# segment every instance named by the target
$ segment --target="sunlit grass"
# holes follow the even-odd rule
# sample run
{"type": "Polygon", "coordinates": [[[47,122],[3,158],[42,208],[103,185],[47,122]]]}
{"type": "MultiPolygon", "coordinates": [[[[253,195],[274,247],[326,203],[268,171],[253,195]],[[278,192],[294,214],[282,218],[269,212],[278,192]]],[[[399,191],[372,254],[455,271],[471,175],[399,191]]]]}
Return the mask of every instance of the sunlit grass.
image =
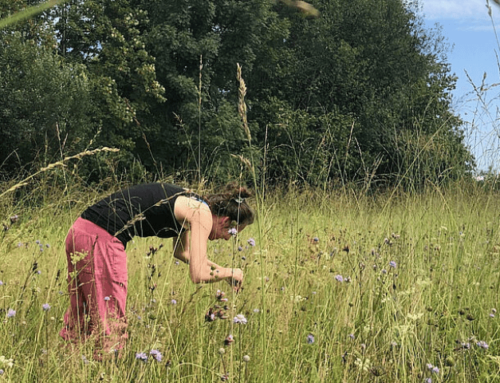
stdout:
{"type": "Polygon", "coordinates": [[[174,262],[169,241],[155,238],[136,239],[128,245],[129,292],[127,310],[130,338],[122,358],[116,359],[112,353],[106,362],[92,361],[93,345],[90,341],[79,349],[66,346],[58,336],[62,317],[68,305],[66,289],[66,262],[63,244],[67,230],[87,202],[77,202],[70,210],[68,201],[79,201],[71,195],[55,199],[56,203],[20,211],[10,208],[3,211],[3,222],[9,229],[3,232],[0,247],[0,317],[0,357],[1,380],[16,382],[39,381],[75,382],[88,381],[222,381],[347,381],[421,382],[430,377],[433,381],[496,381],[500,368],[498,353],[499,235],[499,208],[496,193],[458,187],[415,195],[397,193],[368,196],[349,191],[326,194],[314,191],[275,193],[266,197],[259,215],[260,225],[253,225],[244,230],[235,241],[210,243],[209,257],[219,264],[241,267],[245,270],[244,290],[238,295],[233,294],[228,284],[195,285],[190,282],[186,265],[174,262]],[[160,363],[150,355],[150,350],[159,350],[163,356],[160,363]],[[242,313],[247,323],[234,323],[233,318],[242,313]],[[211,320],[206,315],[212,312],[228,318],[211,320]],[[225,292],[226,301],[217,299],[217,290],[225,292]],[[146,353],[147,361],[136,359],[136,353],[146,353]],[[255,238],[255,248],[248,243],[249,238],[255,238]],[[16,223],[9,219],[16,214],[20,217],[16,223]],[[224,342],[231,334],[234,342],[224,342]]]}

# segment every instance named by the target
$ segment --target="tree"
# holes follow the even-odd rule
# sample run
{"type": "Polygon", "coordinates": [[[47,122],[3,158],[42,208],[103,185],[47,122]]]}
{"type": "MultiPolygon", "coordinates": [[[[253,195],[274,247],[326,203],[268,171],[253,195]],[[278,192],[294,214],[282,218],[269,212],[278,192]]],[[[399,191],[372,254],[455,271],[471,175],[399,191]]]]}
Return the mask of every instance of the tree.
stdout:
{"type": "Polygon", "coordinates": [[[85,67],[81,65],[69,65],[42,45],[34,44],[32,40],[26,40],[19,31],[3,35],[0,44],[0,107],[0,162],[2,171],[12,174],[19,174],[19,169],[34,162],[44,164],[60,159],[62,155],[68,151],[77,151],[85,148],[84,143],[91,133],[92,129],[89,116],[92,108],[88,78],[85,67]]]}

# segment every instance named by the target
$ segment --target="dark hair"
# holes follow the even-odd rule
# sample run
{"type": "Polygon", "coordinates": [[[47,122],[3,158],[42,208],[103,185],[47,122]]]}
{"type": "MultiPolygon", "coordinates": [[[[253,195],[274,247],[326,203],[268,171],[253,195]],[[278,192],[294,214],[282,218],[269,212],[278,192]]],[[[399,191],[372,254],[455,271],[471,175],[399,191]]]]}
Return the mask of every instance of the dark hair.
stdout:
{"type": "Polygon", "coordinates": [[[247,203],[246,199],[252,197],[252,193],[244,187],[240,186],[235,183],[231,183],[226,185],[223,192],[215,194],[210,194],[203,197],[204,200],[208,203],[213,214],[221,217],[228,216],[232,222],[233,221],[240,225],[249,225],[253,223],[255,214],[251,207],[247,203]]]}

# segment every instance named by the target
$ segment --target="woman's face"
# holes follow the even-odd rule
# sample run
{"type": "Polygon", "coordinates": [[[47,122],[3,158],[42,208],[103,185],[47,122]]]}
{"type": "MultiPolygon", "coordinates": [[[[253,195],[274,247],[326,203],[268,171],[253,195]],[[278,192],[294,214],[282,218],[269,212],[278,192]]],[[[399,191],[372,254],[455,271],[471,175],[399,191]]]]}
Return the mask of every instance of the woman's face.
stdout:
{"type": "Polygon", "coordinates": [[[215,240],[220,239],[229,240],[231,237],[230,229],[234,228],[237,232],[241,232],[247,225],[239,225],[235,226],[231,225],[231,221],[230,221],[229,217],[221,217],[214,215],[212,217],[213,221],[212,226],[212,230],[209,236],[209,240],[215,240]]]}

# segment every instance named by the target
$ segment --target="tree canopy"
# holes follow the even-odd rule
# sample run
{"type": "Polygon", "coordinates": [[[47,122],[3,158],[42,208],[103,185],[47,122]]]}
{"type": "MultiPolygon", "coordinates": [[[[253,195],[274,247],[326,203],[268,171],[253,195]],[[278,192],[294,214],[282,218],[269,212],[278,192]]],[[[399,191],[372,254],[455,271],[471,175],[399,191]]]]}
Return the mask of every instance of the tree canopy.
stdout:
{"type": "MultiPolygon", "coordinates": [[[[65,153],[72,154],[87,147],[112,146],[122,149],[113,166],[125,169],[139,163],[142,170],[167,174],[180,171],[216,180],[235,177],[240,170],[239,155],[252,160],[261,176],[271,183],[295,181],[316,185],[328,182],[377,181],[391,184],[402,177],[418,182],[459,177],[472,169],[474,160],[464,143],[461,121],[451,108],[451,93],[456,81],[446,60],[446,47],[440,35],[424,29],[417,4],[394,0],[367,1],[315,0],[310,3],[319,11],[319,15],[304,14],[299,2],[260,0],[70,0],[31,19],[0,31],[0,171],[7,176],[16,173],[16,167],[43,163],[65,153]],[[240,63],[247,86],[246,102],[252,141],[244,134],[238,109],[238,85],[235,68],[240,63]]],[[[4,17],[37,2],[0,0],[0,15],[4,17]]],[[[94,165],[87,169],[98,180],[94,165]]]]}

